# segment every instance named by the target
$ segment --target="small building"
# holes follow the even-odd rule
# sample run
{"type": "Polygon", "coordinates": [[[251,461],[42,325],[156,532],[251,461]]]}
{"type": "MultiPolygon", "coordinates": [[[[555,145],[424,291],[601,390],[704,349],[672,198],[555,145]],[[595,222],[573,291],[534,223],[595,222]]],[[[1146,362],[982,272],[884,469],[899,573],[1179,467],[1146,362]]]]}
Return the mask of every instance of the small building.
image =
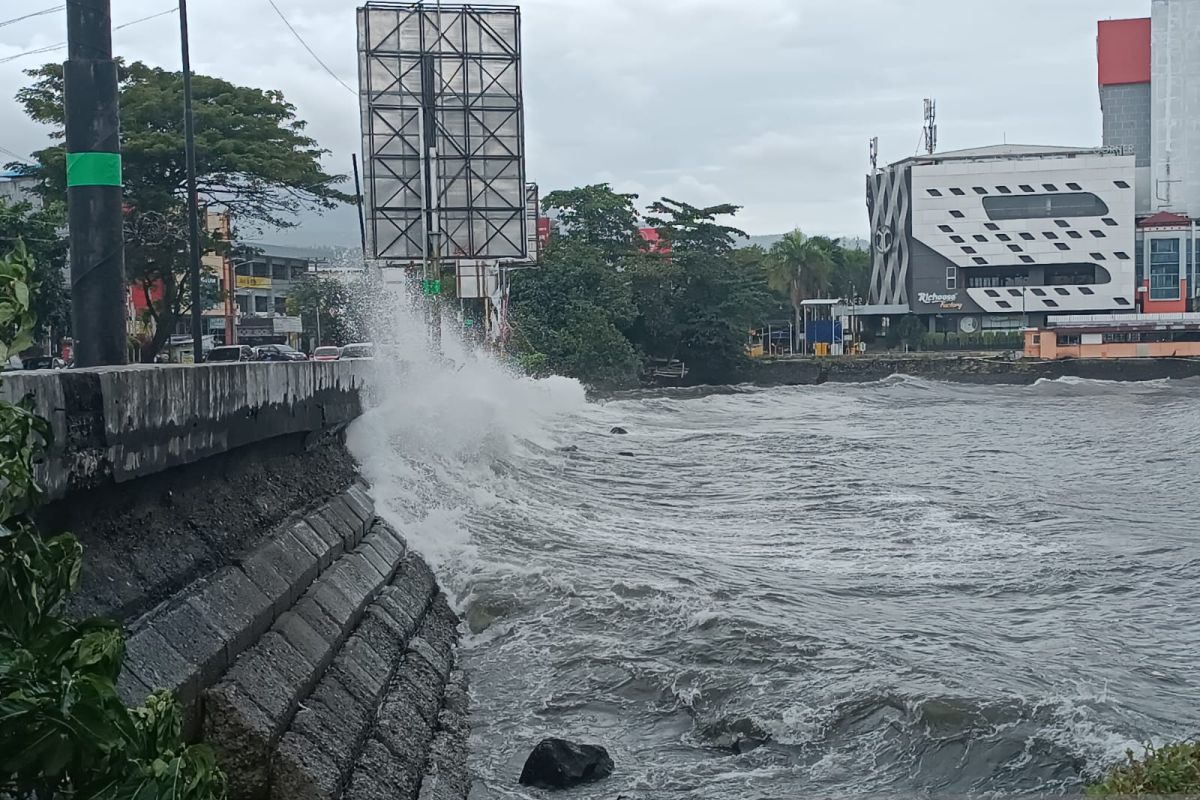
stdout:
{"type": "Polygon", "coordinates": [[[1200,313],[1141,313],[1143,314],[1050,316],[1045,327],[1030,328],[1025,331],[1025,357],[1048,360],[1074,358],[1113,359],[1117,358],[1200,357],[1200,313]]]}

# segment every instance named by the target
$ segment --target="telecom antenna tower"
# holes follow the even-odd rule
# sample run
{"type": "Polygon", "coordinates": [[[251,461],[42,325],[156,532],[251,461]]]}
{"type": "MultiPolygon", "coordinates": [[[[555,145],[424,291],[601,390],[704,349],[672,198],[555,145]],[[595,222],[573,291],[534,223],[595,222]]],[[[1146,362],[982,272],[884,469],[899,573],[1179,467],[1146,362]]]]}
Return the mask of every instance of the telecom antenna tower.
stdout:
{"type": "Polygon", "coordinates": [[[925,126],[923,129],[923,145],[927,154],[932,155],[936,152],[938,131],[936,123],[936,100],[927,97],[924,101],[924,114],[925,126]]]}

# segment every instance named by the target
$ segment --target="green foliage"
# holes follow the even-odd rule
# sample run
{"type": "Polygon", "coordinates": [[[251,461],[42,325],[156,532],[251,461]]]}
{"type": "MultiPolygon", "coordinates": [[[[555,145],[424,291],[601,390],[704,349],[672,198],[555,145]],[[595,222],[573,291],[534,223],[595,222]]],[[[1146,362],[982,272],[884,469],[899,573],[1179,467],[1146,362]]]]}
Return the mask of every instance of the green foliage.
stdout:
{"type": "Polygon", "coordinates": [[[599,250],[609,263],[615,265],[632,253],[642,248],[638,225],[638,214],[635,204],[638,195],[615,193],[608,184],[597,184],[573,189],[551,192],[543,198],[543,209],[555,212],[565,235],[599,250]]]}
{"type": "Polygon", "coordinates": [[[34,341],[49,337],[56,341],[71,334],[69,290],[63,277],[67,256],[67,239],[60,233],[66,226],[65,204],[52,203],[36,209],[30,202],[7,203],[0,199],[0,250],[8,250],[19,241],[25,245],[31,264],[30,283],[32,296],[31,307],[36,319],[33,334],[34,341]]]}
{"type": "Polygon", "coordinates": [[[315,333],[320,329],[320,341],[315,342],[313,348],[324,345],[342,346],[361,340],[360,331],[361,325],[354,314],[355,296],[351,286],[335,277],[324,275],[310,275],[294,284],[286,300],[286,308],[289,315],[302,317],[304,331],[315,333]]]}
{"type": "Polygon", "coordinates": [[[914,350],[919,349],[923,342],[928,329],[918,316],[910,314],[902,318],[895,328],[895,334],[899,341],[914,350]]]}
{"type": "Polygon", "coordinates": [[[1102,780],[1088,787],[1087,794],[1094,796],[1194,795],[1200,795],[1200,742],[1181,742],[1156,748],[1148,744],[1141,759],[1131,750],[1126,751],[1126,761],[1112,768],[1102,780]]]}
{"type": "MultiPolygon", "coordinates": [[[[82,547],[69,534],[44,539],[30,517],[42,497],[33,468],[50,437],[50,427],[34,414],[31,397],[17,404],[0,404],[0,797],[208,800],[225,797],[224,777],[207,747],[184,745],[179,707],[167,693],[153,694],[141,708],[128,709],[115,691],[124,655],[123,633],[117,624],[99,619],[72,621],[65,616],[66,602],[80,578],[82,547]]],[[[13,251],[0,260],[0,349],[11,353],[30,340],[35,326],[29,282],[34,271],[29,254],[19,241],[13,251]]]]}

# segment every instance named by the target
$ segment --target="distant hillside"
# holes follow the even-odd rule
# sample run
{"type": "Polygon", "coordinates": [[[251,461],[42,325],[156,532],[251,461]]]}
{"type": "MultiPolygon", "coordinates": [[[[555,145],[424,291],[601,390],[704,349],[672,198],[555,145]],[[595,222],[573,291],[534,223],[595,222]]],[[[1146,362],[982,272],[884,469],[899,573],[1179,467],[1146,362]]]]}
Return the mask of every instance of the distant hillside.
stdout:
{"type": "MultiPolygon", "coordinates": [[[[747,240],[743,241],[740,245],[742,247],[758,246],[764,249],[769,249],[785,235],[781,234],[752,236],[747,240]]],[[[858,250],[868,250],[868,240],[861,237],[848,236],[841,239],[844,248],[858,250]]]]}

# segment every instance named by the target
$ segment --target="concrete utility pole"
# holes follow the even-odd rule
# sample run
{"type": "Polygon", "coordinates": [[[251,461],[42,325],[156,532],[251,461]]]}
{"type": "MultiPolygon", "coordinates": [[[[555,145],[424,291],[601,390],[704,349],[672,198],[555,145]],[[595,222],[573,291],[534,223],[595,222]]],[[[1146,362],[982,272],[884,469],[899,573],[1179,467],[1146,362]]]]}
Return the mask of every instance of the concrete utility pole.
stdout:
{"type": "Polygon", "coordinates": [[[127,307],[124,269],[123,218],[117,67],[112,57],[110,0],[73,0],[66,5],[68,33],[68,59],[64,64],[65,135],[67,155],[67,187],[72,309],[76,365],[84,367],[125,364],[127,360],[127,307]]]}
{"type": "Polygon", "coordinates": [[[189,223],[189,261],[191,308],[191,322],[193,345],[193,364],[201,364],[204,359],[203,346],[203,307],[201,303],[201,260],[199,222],[200,212],[198,205],[195,154],[194,123],[187,8],[186,0],[178,0],[178,10],[180,21],[182,70],[184,97],[184,119],[187,208],[189,223]]]}

